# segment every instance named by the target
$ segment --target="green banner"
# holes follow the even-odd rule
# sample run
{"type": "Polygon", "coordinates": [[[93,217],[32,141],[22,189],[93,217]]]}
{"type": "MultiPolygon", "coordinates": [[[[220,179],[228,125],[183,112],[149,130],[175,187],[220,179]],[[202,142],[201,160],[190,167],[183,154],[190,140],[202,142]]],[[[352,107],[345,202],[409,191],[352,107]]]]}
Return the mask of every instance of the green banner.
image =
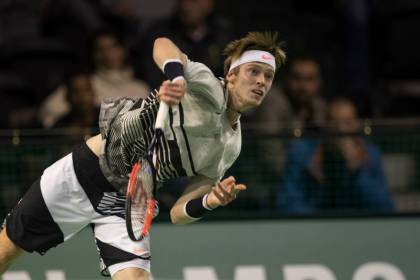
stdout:
{"type": "MultiPolygon", "coordinates": [[[[420,279],[420,218],[389,218],[383,219],[311,220],[246,221],[242,222],[209,222],[203,221],[187,226],[175,226],[167,224],[155,224],[152,233],[152,271],[154,280],[172,279],[195,280],[220,280],[224,279],[245,280],[336,280],[340,279],[361,280],[411,280],[420,279]]],[[[35,254],[25,256],[12,266],[8,272],[2,276],[4,280],[32,280],[36,279],[59,280],[103,279],[98,272],[98,258],[91,231],[85,230],[71,240],[52,250],[42,257],[35,254]]]]}

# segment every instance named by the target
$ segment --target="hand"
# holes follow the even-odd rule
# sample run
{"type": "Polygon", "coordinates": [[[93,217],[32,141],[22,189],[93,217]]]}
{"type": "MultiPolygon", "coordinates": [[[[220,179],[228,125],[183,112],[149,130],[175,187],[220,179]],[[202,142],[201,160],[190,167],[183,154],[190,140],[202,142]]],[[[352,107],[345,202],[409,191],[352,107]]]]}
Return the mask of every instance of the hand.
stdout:
{"type": "Polygon", "coordinates": [[[157,95],[158,100],[166,103],[170,106],[171,106],[179,104],[186,91],[186,83],[184,79],[179,79],[174,82],[172,82],[168,80],[164,81],[159,89],[159,91],[157,95]]]}
{"type": "Polygon", "coordinates": [[[347,165],[347,167],[351,170],[355,170],[360,168],[364,163],[366,159],[363,151],[359,142],[361,141],[356,138],[344,137],[337,142],[337,144],[343,155],[346,161],[347,165]]]}
{"type": "Polygon", "coordinates": [[[225,206],[234,200],[239,192],[246,190],[246,186],[242,184],[236,184],[234,176],[230,176],[214,186],[209,194],[207,198],[207,204],[212,208],[216,208],[220,206],[225,206]]]}

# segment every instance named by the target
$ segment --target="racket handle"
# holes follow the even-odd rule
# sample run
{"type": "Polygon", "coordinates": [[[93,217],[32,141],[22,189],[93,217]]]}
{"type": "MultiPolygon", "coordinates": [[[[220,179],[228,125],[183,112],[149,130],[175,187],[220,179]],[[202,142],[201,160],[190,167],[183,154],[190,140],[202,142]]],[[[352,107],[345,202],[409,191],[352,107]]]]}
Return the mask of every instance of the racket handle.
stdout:
{"type": "Polygon", "coordinates": [[[159,129],[162,130],[167,120],[169,112],[169,108],[168,104],[162,101],[160,104],[158,112],[156,119],[155,125],[155,129],[159,129]]]}

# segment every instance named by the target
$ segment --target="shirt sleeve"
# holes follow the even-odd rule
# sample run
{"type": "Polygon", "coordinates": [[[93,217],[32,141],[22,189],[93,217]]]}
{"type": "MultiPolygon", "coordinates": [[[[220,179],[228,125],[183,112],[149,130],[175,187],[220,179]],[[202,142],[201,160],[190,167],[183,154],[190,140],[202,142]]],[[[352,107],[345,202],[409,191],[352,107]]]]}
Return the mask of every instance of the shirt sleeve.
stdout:
{"type": "Polygon", "coordinates": [[[125,179],[136,159],[144,153],[146,149],[146,144],[150,139],[150,134],[145,131],[150,128],[154,120],[157,109],[156,99],[152,93],[147,99],[143,100],[118,99],[107,103],[103,103],[101,108],[100,125],[103,142],[102,151],[100,155],[100,162],[103,173],[114,186],[120,185],[124,185],[124,182],[119,180],[119,178],[125,179]]]}
{"type": "Polygon", "coordinates": [[[187,59],[187,63],[184,69],[185,76],[187,83],[188,88],[188,92],[193,95],[200,96],[204,97],[212,106],[216,113],[220,113],[224,110],[226,103],[227,99],[225,95],[221,81],[217,78],[216,78],[212,72],[208,67],[201,63],[191,61],[187,59]]]}

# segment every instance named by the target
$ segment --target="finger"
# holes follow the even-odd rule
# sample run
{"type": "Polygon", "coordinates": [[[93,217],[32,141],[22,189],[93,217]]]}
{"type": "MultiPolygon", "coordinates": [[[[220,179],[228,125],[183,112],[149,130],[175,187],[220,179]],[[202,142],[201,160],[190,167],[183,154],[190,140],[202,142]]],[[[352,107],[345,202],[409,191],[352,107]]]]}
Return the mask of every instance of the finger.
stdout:
{"type": "Polygon", "coordinates": [[[229,177],[221,181],[220,183],[228,185],[232,184],[230,183],[235,183],[236,180],[235,179],[233,176],[229,176],[229,177]]]}
{"type": "Polygon", "coordinates": [[[164,95],[170,96],[175,98],[179,98],[180,99],[184,94],[184,93],[180,91],[176,91],[170,90],[168,91],[164,91],[164,95]]]}
{"type": "Polygon", "coordinates": [[[163,81],[161,86],[167,86],[171,84],[171,81],[170,80],[166,80],[164,81],[163,81]]]}
{"type": "Polygon", "coordinates": [[[245,191],[247,189],[246,185],[242,184],[237,184],[239,185],[235,185],[234,188],[233,192],[231,193],[234,193],[235,197],[236,198],[238,194],[242,191],[245,191]]]}
{"type": "Polygon", "coordinates": [[[240,191],[245,191],[247,188],[247,186],[243,184],[238,184],[236,185],[235,185],[234,189],[236,190],[234,191],[237,191],[238,194],[240,191]]]}
{"type": "Polygon", "coordinates": [[[231,194],[230,190],[231,190],[230,186],[232,183],[228,186],[225,185],[221,183],[218,183],[217,185],[217,189],[220,190],[220,194],[221,193],[225,196],[230,196],[231,194]]]}
{"type": "Polygon", "coordinates": [[[236,198],[237,194],[240,190],[241,189],[236,190],[235,186],[236,186],[234,177],[231,176],[220,183],[221,187],[228,193],[231,199],[232,199],[236,198]]]}
{"type": "Polygon", "coordinates": [[[171,82],[173,81],[169,82],[169,86],[174,87],[183,87],[184,85],[184,83],[182,82],[177,81],[173,82],[171,82]]]}
{"type": "Polygon", "coordinates": [[[212,190],[212,192],[220,202],[221,205],[224,206],[228,204],[228,200],[227,200],[226,196],[222,195],[217,189],[215,186],[212,190]]]}
{"type": "Polygon", "coordinates": [[[229,177],[223,181],[221,183],[225,190],[229,192],[230,193],[234,192],[235,190],[236,181],[234,177],[232,176],[229,177]]]}
{"type": "Polygon", "coordinates": [[[232,181],[231,184],[228,186],[223,186],[223,185],[219,183],[217,189],[220,190],[220,194],[225,198],[226,198],[227,203],[229,203],[234,199],[236,198],[236,193],[234,190],[234,185],[235,185],[232,181]]]}
{"type": "Polygon", "coordinates": [[[160,100],[171,106],[179,104],[180,100],[178,98],[174,98],[166,95],[164,95],[160,97],[160,100]]]}
{"type": "Polygon", "coordinates": [[[160,89],[159,93],[163,95],[169,95],[173,97],[176,97],[181,98],[184,96],[185,92],[185,90],[177,88],[172,88],[166,85],[162,85],[160,89]]]}
{"type": "Polygon", "coordinates": [[[182,84],[174,83],[170,83],[166,85],[169,86],[167,87],[173,90],[184,91],[185,91],[185,86],[182,84]]]}

